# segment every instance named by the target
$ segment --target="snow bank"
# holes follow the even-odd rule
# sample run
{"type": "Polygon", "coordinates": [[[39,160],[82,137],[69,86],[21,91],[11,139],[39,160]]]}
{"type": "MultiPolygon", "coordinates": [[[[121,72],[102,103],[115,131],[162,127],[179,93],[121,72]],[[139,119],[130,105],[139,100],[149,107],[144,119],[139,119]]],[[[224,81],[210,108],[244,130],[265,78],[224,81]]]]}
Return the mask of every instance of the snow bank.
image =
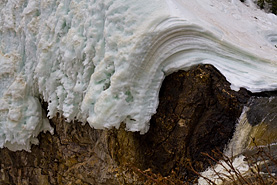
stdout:
{"type": "Polygon", "coordinates": [[[0,147],[5,146],[13,150],[20,149],[30,150],[30,143],[37,143],[36,137],[40,131],[52,130],[41,108],[40,98],[48,103],[48,117],[54,117],[58,111],[69,121],[76,120],[89,123],[91,127],[99,129],[115,127],[119,127],[121,122],[125,122],[127,130],[145,133],[149,127],[148,121],[155,112],[158,105],[158,95],[161,84],[166,75],[181,69],[187,70],[192,66],[198,64],[212,64],[220,70],[232,84],[232,88],[236,90],[242,86],[254,92],[277,89],[277,19],[275,15],[267,14],[251,6],[247,7],[238,0],[227,1],[213,0],[198,0],[194,1],[184,0],[137,0],[59,0],[55,1],[47,0],[14,0],[0,2],[0,105],[0,147]]]}

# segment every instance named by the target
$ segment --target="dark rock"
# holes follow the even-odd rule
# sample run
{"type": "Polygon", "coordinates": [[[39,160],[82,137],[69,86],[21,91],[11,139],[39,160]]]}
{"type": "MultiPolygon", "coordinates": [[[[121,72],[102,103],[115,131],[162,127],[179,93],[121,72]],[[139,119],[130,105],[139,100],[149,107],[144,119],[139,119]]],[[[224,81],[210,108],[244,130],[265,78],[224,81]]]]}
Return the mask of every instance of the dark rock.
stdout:
{"type": "Polygon", "coordinates": [[[145,168],[152,168],[155,172],[159,172],[163,175],[168,175],[173,170],[177,171],[181,178],[187,177],[192,174],[187,165],[191,161],[195,169],[202,172],[209,164],[201,153],[202,152],[211,154],[212,150],[218,149],[222,151],[225,146],[233,134],[235,124],[242,111],[242,105],[246,103],[249,97],[247,90],[241,89],[239,93],[230,89],[230,85],[222,74],[217,69],[210,65],[199,65],[186,72],[180,71],[169,75],[164,81],[160,93],[160,100],[157,112],[151,120],[151,126],[149,131],[146,135],[141,137],[141,149],[143,149],[145,158],[144,162],[145,168]]]}
{"type": "Polygon", "coordinates": [[[258,146],[266,146],[277,142],[277,96],[267,97],[263,97],[260,96],[256,97],[251,97],[247,105],[248,109],[246,113],[247,122],[251,125],[251,129],[248,130],[249,134],[245,135],[246,138],[244,138],[246,144],[246,148],[250,149],[254,148],[258,146]]]}
{"type": "Polygon", "coordinates": [[[253,126],[254,126],[260,123],[265,122],[269,124],[269,123],[277,128],[277,98],[276,96],[274,97],[252,97],[249,103],[248,104],[250,110],[247,113],[247,118],[249,123],[253,126]]]}
{"type": "Polygon", "coordinates": [[[150,131],[144,135],[137,133],[125,132],[123,123],[119,130],[114,129],[107,131],[94,130],[87,125],[83,126],[79,123],[66,123],[62,117],[56,117],[50,121],[55,130],[55,135],[41,133],[39,137],[40,145],[31,147],[33,152],[29,153],[24,151],[12,152],[6,149],[0,149],[1,179],[0,184],[110,184],[144,184],[149,181],[166,183],[161,175],[184,180],[193,176],[187,165],[191,162],[195,169],[201,171],[210,164],[202,157],[201,152],[211,153],[211,150],[216,149],[222,150],[233,134],[235,123],[241,112],[243,106],[249,97],[247,91],[243,89],[237,92],[231,90],[230,85],[217,69],[210,65],[199,65],[186,72],[182,71],[171,74],[164,81],[160,93],[160,101],[157,113],[152,117],[150,131]]]}

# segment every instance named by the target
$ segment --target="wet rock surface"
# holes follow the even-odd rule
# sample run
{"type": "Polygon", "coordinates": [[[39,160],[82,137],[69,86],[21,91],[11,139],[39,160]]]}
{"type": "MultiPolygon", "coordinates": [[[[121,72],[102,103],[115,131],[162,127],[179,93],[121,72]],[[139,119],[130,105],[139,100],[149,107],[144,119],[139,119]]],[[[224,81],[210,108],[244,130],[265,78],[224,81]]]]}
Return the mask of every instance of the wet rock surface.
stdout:
{"type": "Polygon", "coordinates": [[[87,125],[83,126],[79,123],[66,123],[64,119],[58,116],[50,121],[55,130],[54,135],[41,133],[39,137],[40,145],[31,147],[33,152],[29,153],[24,151],[12,152],[6,149],[0,149],[1,184],[144,184],[148,177],[142,174],[143,170],[151,169],[154,173],[166,176],[174,174],[177,179],[186,180],[193,176],[187,164],[191,163],[195,169],[201,171],[210,164],[202,157],[201,152],[211,153],[211,150],[216,149],[222,150],[232,136],[236,121],[240,115],[243,106],[249,98],[248,92],[243,89],[237,92],[231,90],[230,85],[217,69],[210,65],[198,65],[187,71],[179,71],[168,76],[164,81],[160,91],[160,101],[157,113],[152,117],[150,131],[143,136],[138,133],[126,132],[123,124],[119,130],[114,129],[107,131],[94,130],[87,125]]]}
{"type": "Polygon", "coordinates": [[[257,97],[251,97],[247,105],[246,105],[250,109],[246,112],[247,116],[247,120],[250,125],[251,125],[251,129],[249,130],[249,134],[247,139],[245,139],[247,143],[247,145],[246,145],[248,149],[254,148],[257,146],[265,146],[277,142],[277,96],[265,97],[259,96],[257,97]]]}
{"type": "Polygon", "coordinates": [[[274,124],[272,123],[277,123],[277,96],[274,96],[270,97],[252,97],[249,103],[248,104],[250,110],[247,112],[247,116],[249,123],[253,126],[254,126],[260,123],[265,122],[269,124],[271,123],[271,125],[277,127],[277,124],[272,125],[274,124]]]}

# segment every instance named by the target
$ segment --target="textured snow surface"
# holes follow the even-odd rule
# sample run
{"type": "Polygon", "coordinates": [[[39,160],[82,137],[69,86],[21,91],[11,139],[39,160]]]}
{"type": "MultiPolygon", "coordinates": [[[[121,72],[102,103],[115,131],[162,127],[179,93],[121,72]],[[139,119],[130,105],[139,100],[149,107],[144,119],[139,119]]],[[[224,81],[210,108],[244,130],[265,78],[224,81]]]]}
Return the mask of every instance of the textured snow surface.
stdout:
{"type": "Polygon", "coordinates": [[[277,89],[277,17],[272,14],[268,14],[256,9],[249,0],[247,7],[238,0],[150,0],[49,0],[1,0],[0,6],[0,147],[5,146],[13,150],[24,149],[29,150],[32,143],[38,143],[36,136],[42,131],[49,131],[53,132],[41,107],[40,99],[48,103],[48,117],[52,117],[59,113],[63,115],[68,121],[77,120],[84,123],[88,121],[91,126],[98,129],[117,127],[125,121],[127,130],[145,133],[149,127],[148,121],[155,112],[158,104],[158,94],[162,81],[166,75],[181,69],[188,70],[191,66],[202,63],[212,64],[220,70],[232,84],[232,88],[237,90],[244,87],[254,92],[277,89]]]}

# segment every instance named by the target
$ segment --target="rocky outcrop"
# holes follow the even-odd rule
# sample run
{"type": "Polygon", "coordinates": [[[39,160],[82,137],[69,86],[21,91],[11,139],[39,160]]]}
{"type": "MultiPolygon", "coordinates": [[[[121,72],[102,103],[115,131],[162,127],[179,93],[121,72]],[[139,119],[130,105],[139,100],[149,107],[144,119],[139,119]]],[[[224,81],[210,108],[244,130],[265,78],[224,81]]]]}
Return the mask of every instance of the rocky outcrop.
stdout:
{"type": "Polygon", "coordinates": [[[247,105],[249,110],[246,113],[247,123],[243,123],[251,125],[250,129],[248,129],[248,134],[244,134],[245,148],[242,153],[248,158],[252,166],[259,166],[260,168],[259,170],[265,174],[277,174],[277,112],[277,99],[276,92],[270,93],[274,96],[266,97],[271,94],[269,93],[258,94],[258,97],[251,97],[247,105]]]}
{"type": "Polygon", "coordinates": [[[193,175],[189,169],[189,162],[199,171],[203,171],[208,165],[208,162],[201,152],[211,154],[211,150],[218,149],[222,151],[226,144],[233,134],[235,124],[241,112],[243,104],[247,102],[248,97],[248,93],[243,89],[238,92],[232,91],[229,84],[221,73],[210,65],[206,65],[193,67],[189,72],[180,71],[167,77],[163,83],[160,93],[160,101],[157,114],[152,117],[150,131],[143,137],[142,148],[146,148],[145,157],[145,166],[149,167],[165,175],[169,174],[171,170],[175,170],[183,180],[193,175]]]}
{"type": "Polygon", "coordinates": [[[193,176],[190,170],[189,163],[196,169],[201,171],[207,167],[209,163],[202,157],[201,152],[211,153],[211,150],[216,149],[222,150],[233,134],[235,123],[241,112],[243,106],[249,98],[248,92],[242,88],[239,92],[233,91],[223,75],[211,65],[198,65],[187,71],[179,71],[168,76],[164,81],[160,91],[160,102],[156,113],[150,121],[151,126],[149,132],[144,135],[124,131],[124,124],[117,130],[95,130],[86,125],[82,126],[78,123],[66,123],[64,119],[58,115],[50,121],[55,130],[54,136],[48,133],[39,135],[40,145],[31,147],[33,152],[29,153],[24,151],[12,152],[6,149],[0,149],[1,179],[1,184],[128,184],[143,184],[147,181],[157,181],[147,174],[148,169],[159,177],[168,176],[183,180],[190,180],[193,176]]]}
{"type": "Polygon", "coordinates": [[[249,131],[249,134],[247,139],[246,140],[247,144],[247,148],[252,148],[256,146],[261,146],[261,145],[265,146],[272,143],[276,143],[277,141],[277,96],[274,96],[270,97],[252,97],[248,103],[249,110],[247,112],[247,120],[252,127],[249,131]]]}
{"type": "Polygon", "coordinates": [[[51,120],[52,125],[55,129],[54,136],[48,133],[39,135],[40,145],[32,147],[32,152],[30,153],[24,151],[12,152],[6,149],[1,149],[0,153],[1,173],[2,180],[1,183],[14,184],[74,184],[101,184],[101,182],[105,182],[107,184],[116,184],[113,180],[114,176],[109,174],[109,168],[113,167],[113,161],[109,154],[105,139],[105,134],[103,131],[91,129],[88,125],[82,126],[77,123],[67,123],[61,118],[58,117],[51,120]]]}

